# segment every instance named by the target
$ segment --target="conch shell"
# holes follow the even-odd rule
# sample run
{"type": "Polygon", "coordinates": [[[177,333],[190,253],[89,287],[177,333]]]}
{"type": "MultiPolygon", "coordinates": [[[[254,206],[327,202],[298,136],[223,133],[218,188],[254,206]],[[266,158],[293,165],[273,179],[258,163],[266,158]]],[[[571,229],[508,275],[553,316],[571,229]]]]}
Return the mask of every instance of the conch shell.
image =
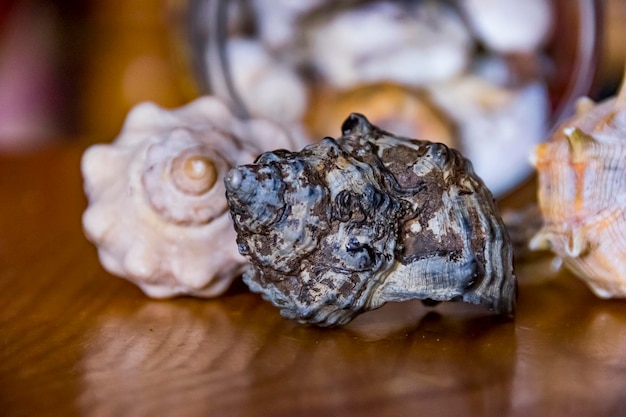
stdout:
{"type": "Polygon", "coordinates": [[[112,144],[98,144],[87,149],[82,158],[82,172],[89,205],[83,216],[83,225],[87,238],[96,245],[102,265],[110,272],[134,282],[150,297],[161,298],[185,294],[206,297],[222,294],[245,267],[246,260],[237,253],[234,233],[228,213],[223,179],[232,166],[252,161],[262,150],[291,146],[290,140],[283,131],[270,122],[259,120],[241,121],[235,118],[221,101],[207,96],[176,110],[168,111],[148,102],[138,105],[129,114],[120,134],[112,144]]]}
{"type": "Polygon", "coordinates": [[[597,104],[586,98],[579,100],[576,116],[560,125],[549,142],[539,145],[530,158],[537,170],[539,182],[538,198],[545,225],[530,242],[531,249],[550,249],[563,261],[565,266],[577,275],[601,298],[626,297],[626,165],[626,88],[623,84],[618,96],[597,104]]]}
{"type": "Polygon", "coordinates": [[[244,283],[280,308],[282,316],[323,326],[345,324],[362,312],[378,308],[387,302],[420,299],[427,302],[449,300],[480,304],[502,314],[513,315],[516,299],[516,280],[512,266],[512,247],[491,194],[473,171],[470,163],[456,151],[441,144],[398,137],[372,126],[364,116],[353,113],[342,125],[343,136],[338,139],[326,138],[295,153],[281,150],[262,154],[254,164],[240,166],[230,171],[225,180],[226,194],[236,231],[239,250],[254,266],[244,273],[244,283]]]}

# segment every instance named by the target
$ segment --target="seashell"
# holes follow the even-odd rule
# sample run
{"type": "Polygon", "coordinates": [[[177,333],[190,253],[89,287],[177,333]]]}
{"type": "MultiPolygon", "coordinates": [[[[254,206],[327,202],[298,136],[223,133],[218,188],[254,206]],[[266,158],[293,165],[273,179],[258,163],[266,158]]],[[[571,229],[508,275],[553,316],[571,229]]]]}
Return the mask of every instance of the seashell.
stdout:
{"type": "Polygon", "coordinates": [[[225,179],[226,195],[237,234],[238,249],[251,263],[253,268],[244,272],[244,280],[249,287],[280,308],[282,316],[323,326],[345,324],[362,312],[378,308],[387,302],[421,299],[428,303],[449,300],[480,304],[502,314],[513,315],[516,299],[516,280],[512,266],[512,247],[491,194],[474,172],[470,163],[456,151],[442,144],[397,137],[370,124],[364,116],[353,113],[342,126],[343,136],[338,139],[327,138],[298,152],[278,151],[264,153],[252,164],[240,166],[230,171],[225,179]]]}
{"type": "MultiPolygon", "coordinates": [[[[248,110],[254,117],[265,118],[284,124],[298,121],[303,117],[307,106],[308,94],[306,85],[299,75],[289,66],[281,63],[270,54],[260,42],[249,39],[237,38],[228,39],[226,47],[226,52],[231,63],[231,73],[233,86],[248,110]]],[[[216,86],[216,94],[225,100],[231,97],[223,82],[216,86]]],[[[214,59],[207,50],[207,60],[214,59]]]]}
{"type": "Polygon", "coordinates": [[[290,49],[291,45],[296,37],[299,29],[298,20],[308,13],[323,5],[331,2],[331,0],[300,0],[296,2],[292,0],[252,0],[251,3],[257,17],[257,24],[259,33],[259,37],[272,51],[278,51],[290,49]]]}
{"type": "Polygon", "coordinates": [[[488,49],[498,53],[533,53],[543,45],[551,33],[554,26],[554,14],[551,2],[547,0],[460,0],[459,4],[476,35],[488,49]]]}
{"type": "Polygon", "coordinates": [[[252,161],[258,153],[277,146],[290,147],[290,141],[284,132],[272,123],[260,120],[241,121],[235,118],[221,101],[206,96],[176,110],[168,111],[150,103],[139,104],[130,112],[120,134],[111,145],[97,144],[85,150],[81,166],[89,205],[83,216],[83,225],[87,238],[97,246],[100,260],[106,270],[134,282],[150,297],[161,298],[185,294],[207,297],[220,295],[244,269],[247,261],[238,254],[224,194],[223,178],[233,166],[252,161]]]}
{"type": "Polygon", "coordinates": [[[387,81],[414,86],[420,86],[458,76],[468,66],[473,45],[471,35],[456,10],[442,2],[403,2],[376,1],[346,10],[340,10],[318,22],[313,22],[308,30],[307,41],[313,65],[328,82],[336,87],[347,88],[362,84],[387,81]]]}
{"type": "Polygon", "coordinates": [[[371,123],[385,130],[392,131],[397,135],[412,138],[423,138],[442,143],[449,147],[458,148],[455,139],[456,132],[448,118],[431,103],[423,91],[389,83],[377,83],[365,85],[339,93],[319,89],[314,97],[318,102],[312,103],[311,110],[308,115],[308,123],[313,137],[322,137],[335,134],[336,129],[344,120],[338,116],[355,112],[367,115],[371,123]]]}
{"type": "Polygon", "coordinates": [[[602,298],[626,297],[626,169],[624,162],[626,155],[626,87],[623,85],[617,97],[597,104],[586,98],[579,100],[577,113],[573,118],[564,122],[557,128],[550,141],[536,147],[531,159],[538,172],[538,198],[545,225],[530,242],[531,249],[548,249],[555,253],[565,266],[582,279],[596,295],[602,298]]]}
{"type": "Polygon", "coordinates": [[[443,110],[458,127],[458,147],[472,163],[476,172],[483,180],[496,197],[500,197],[532,173],[532,167],[528,162],[527,156],[537,144],[543,140],[547,127],[547,117],[549,113],[549,100],[546,86],[539,81],[529,82],[518,87],[501,86],[478,75],[468,75],[454,80],[429,87],[432,101],[443,110]]]}

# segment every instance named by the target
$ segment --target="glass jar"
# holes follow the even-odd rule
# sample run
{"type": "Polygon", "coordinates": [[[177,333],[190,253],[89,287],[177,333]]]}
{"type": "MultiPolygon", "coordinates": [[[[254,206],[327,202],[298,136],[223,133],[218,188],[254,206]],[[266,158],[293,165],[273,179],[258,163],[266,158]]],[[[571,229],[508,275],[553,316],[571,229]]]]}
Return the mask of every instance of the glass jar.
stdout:
{"type": "Polygon", "coordinates": [[[189,0],[175,3],[179,12],[178,27],[186,58],[199,93],[216,95],[226,100],[240,117],[264,117],[281,124],[303,143],[340,135],[341,121],[352,112],[363,113],[373,123],[396,134],[444,143],[461,150],[496,196],[503,196],[528,177],[532,170],[526,159],[532,148],[547,137],[550,127],[572,113],[576,98],[588,94],[595,70],[600,34],[600,0],[413,0],[354,0],[342,1],[320,0],[189,0]]]}

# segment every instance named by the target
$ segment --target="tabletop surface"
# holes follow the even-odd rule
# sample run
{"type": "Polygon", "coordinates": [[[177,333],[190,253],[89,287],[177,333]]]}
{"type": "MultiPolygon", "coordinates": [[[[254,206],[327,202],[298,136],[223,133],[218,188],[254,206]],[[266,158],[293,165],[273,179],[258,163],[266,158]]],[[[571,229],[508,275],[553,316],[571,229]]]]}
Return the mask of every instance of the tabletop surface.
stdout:
{"type": "Polygon", "coordinates": [[[432,308],[417,302],[393,304],[362,315],[346,327],[326,329],[300,325],[282,318],[276,309],[238,282],[225,296],[210,300],[185,298],[163,301],[150,300],[128,281],[108,275],[99,265],[95,248],[83,237],[80,218],[86,204],[78,165],[82,148],[77,145],[45,150],[29,156],[0,156],[0,415],[5,416],[427,416],[626,416],[626,301],[598,299],[577,279],[566,272],[551,273],[549,257],[544,256],[515,264],[520,285],[517,317],[513,320],[501,319],[476,306],[447,302],[432,308]]]}

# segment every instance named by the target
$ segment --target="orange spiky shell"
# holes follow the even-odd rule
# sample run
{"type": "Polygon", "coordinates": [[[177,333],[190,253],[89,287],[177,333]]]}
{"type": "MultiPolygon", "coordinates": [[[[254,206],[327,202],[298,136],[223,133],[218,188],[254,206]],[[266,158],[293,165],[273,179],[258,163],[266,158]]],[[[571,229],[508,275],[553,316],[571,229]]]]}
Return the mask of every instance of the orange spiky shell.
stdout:
{"type": "Polygon", "coordinates": [[[543,226],[530,243],[531,249],[549,249],[562,259],[564,265],[582,279],[596,295],[602,298],[626,297],[626,89],[623,85],[618,96],[597,104],[586,98],[579,100],[576,115],[559,126],[550,141],[536,147],[531,160],[538,172],[538,199],[544,222],[543,226]]]}

